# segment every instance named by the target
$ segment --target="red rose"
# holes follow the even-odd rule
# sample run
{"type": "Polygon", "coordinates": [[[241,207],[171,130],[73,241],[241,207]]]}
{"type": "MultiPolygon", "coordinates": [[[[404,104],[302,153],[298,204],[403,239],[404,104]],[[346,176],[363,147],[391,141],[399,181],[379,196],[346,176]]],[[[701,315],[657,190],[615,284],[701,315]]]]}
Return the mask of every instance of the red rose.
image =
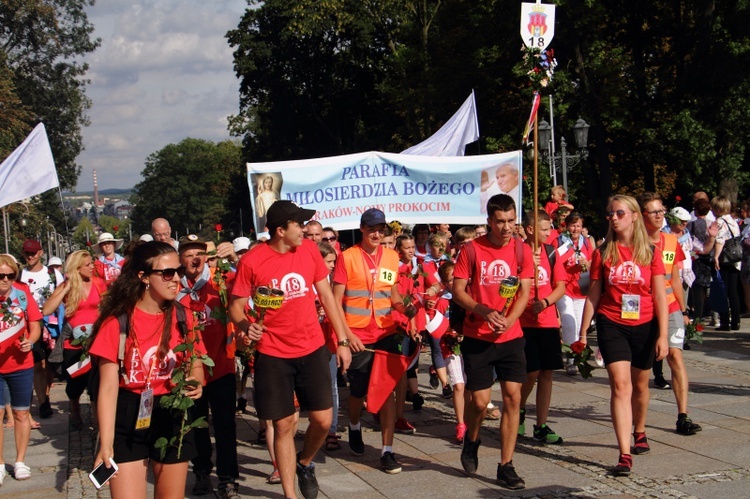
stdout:
{"type": "Polygon", "coordinates": [[[695,327],[698,332],[702,332],[704,329],[703,325],[700,323],[698,323],[695,327]]]}
{"type": "Polygon", "coordinates": [[[87,247],[91,247],[92,245],[93,244],[89,241],[87,241],[86,244],[87,247]]]}
{"type": "Polygon", "coordinates": [[[216,224],[215,225],[215,229],[217,232],[221,232],[223,227],[222,224],[218,223],[216,224]]]}
{"type": "Polygon", "coordinates": [[[114,227],[113,225],[113,230],[114,232],[118,232],[119,228],[116,224],[114,227]]]}
{"type": "Polygon", "coordinates": [[[586,345],[581,342],[581,341],[577,341],[570,345],[571,350],[574,354],[579,355],[585,350],[586,346],[586,345]]]}
{"type": "Polygon", "coordinates": [[[678,204],[681,200],[682,199],[681,196],[676,196],[675,199],[678,204]]]}
{"type": "Polygon", "coordinates": [[[81,332],[84,332],[85,333],[87,329],[85,328],[87,327],[83,326],[81,328],[81,332]]]}

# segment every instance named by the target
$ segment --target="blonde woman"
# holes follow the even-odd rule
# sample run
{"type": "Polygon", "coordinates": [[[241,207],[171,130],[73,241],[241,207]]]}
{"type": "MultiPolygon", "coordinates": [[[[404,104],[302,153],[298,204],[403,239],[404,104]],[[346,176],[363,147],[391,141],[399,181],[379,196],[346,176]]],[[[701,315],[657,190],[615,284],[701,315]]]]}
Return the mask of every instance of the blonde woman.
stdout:
{"type": "Polygon", "coordinates": [[[258,184],[258,194],[256,198],[256,216],[261,222],[260,227],[265,227],[266,217],[267,211],[274,202],[278,200],[277,194],[273,187],[274,183],[274,178],[270,175],[266,175],[258,184]]]}
{"type": "Polygon", "coordinates": [[[668,320],[664,264],[650,243],[637,201],[629,196],[618,195],[610,198],[607,210],[609,229],[603,245],[593,253],[590,274],[591,282],[584,309],[580,332],[580,343],[587,344],[588,324],[596,317],[598,344],[606,366],[611,388],[610,410],[620,453],[618,463],[611,472],[617,476],[627,476],[631,473],[632,463],[630,433],[634,430],[635,443],[632,452],[636,454],[647,453],[650,449],[645,433],[646,416],[649,400],[648,382],[653,362],[665,358],[668,352],[668,320]]]}

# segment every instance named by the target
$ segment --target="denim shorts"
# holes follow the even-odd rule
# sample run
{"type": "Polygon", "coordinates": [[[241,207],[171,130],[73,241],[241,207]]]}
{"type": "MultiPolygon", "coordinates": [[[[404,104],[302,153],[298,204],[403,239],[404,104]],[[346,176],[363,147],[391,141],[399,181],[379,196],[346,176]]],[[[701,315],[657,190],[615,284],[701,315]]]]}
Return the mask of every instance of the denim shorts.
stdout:
{"type": "MultiPolygon", "coordinates": [[[[0,383],[7,384],[10,394],[10,402],[12,410],[24,411],[29,410],[32,395],[34,367],[23,369],[12,373],[0,374],[0,383]]],[[[5,397],[5,390],[0,388],[0,407],[4,407],[9,402],[5,397]]]]}

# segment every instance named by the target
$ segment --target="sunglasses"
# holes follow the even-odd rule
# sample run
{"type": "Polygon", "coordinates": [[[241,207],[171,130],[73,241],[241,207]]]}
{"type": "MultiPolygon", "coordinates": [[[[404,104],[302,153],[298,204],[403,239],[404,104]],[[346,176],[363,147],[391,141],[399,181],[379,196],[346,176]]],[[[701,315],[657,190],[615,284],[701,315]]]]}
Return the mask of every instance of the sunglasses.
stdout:
{"type": "Polygon", "coordinates": [[[7,279],[13,281],[16,279],[16,273],[0,273],[0,281],[7,279]]]}
{"type": "Polygon", "coordinates": [[[184,275],[185,271],[185,267],[181,266],[177,268],[157,269],[150,269],[146,275],[157,274],[161,275],[163,281],[172,281],[177,274],[180,279],[184,275]]]}
{"type": "Polygon", "coordinates": [[[609,219],[618,218],[622,218],[628,213],[624,210],[617,210],[615,211],[611,211],[606,214],[606,218],[609,219]]]}
{"type": "Polygon", "coordinates": [[[333,242],[337,241],[337,237],[335,236],[331,236],[333,237],[324,237],[323,236],[322,241],[329,242],[333,242]]]}

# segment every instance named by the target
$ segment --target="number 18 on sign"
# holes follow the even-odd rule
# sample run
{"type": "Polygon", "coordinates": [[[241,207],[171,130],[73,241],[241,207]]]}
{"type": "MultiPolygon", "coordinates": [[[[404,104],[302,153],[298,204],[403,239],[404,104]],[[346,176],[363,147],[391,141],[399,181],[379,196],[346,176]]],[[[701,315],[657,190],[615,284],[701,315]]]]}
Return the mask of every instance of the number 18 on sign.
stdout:
{"type": "Polygon", "coordinates": [[[520,34],[526,46],[530,48],[536,48],[543,50],[549,45],[554,35],[555,25],[555,5],[538,3],[521,3],[521,10],[520,34]]]}

